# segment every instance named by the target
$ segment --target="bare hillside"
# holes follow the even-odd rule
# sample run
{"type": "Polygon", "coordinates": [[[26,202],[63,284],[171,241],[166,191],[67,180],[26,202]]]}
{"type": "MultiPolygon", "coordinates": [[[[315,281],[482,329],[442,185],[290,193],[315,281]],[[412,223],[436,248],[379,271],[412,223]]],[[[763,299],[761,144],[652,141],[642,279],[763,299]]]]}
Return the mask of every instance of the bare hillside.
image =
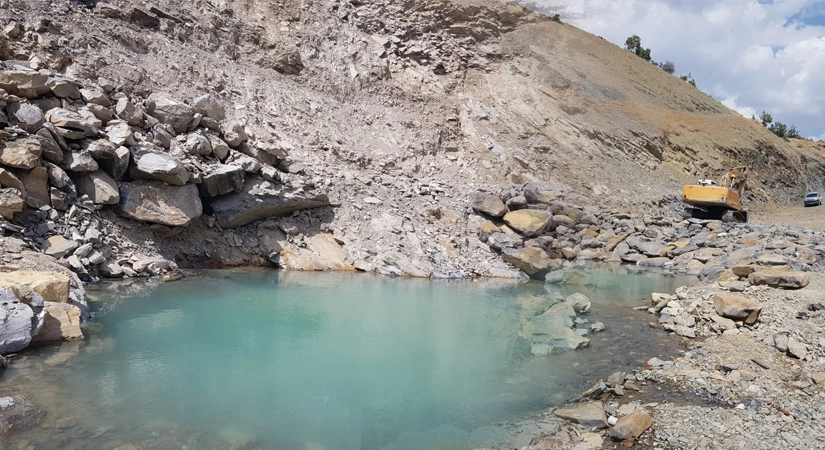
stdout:
{"type": "MultiPolygon", "coordinates": [[[[279,166],[296,185],[322,190],[339,206],[319,216],[296,215],[299,236],[282,231],[291,227],[273,224],[287,267],[314,269],[360,270],[425,275],[505,274],[507,268],[487,246],[473,240],[478,224],[467,222],[468,194],[480,188],[493,190],[533,181],[549,181],[570,187],[566,198],[575,204],[613,207],[630,212],[677,206],[681,185],[698,177],[717,177],[732,165],[749,164],[755,171],[750,198],[757,202],[793,200],[825,174],[821,152],[778,139],[757,123],[741,117],[690,85],[602,39],[517,6],[490,0],[363,1],[309,0],[260,1],[196,0],[189,2],[3,0],[2,23],[18,22],[21,33],[1,37],[4,60],[49,70],[90,85],[112,84],[116,91],[140,100],[160,91],[186,101],[210,93],[226,106],[228,118],[242,123],[250,137],[288,152],[288,160],[279,166]]],[[[104,219],[123,231],[123,251],[154,251],[166,257],[194,264],[265,264],[266,256],[260,249],[260,224],[226,232],[200,221],[173,237],[155,236],[146,228],[128,226],[103,210],[104,219]]]]}

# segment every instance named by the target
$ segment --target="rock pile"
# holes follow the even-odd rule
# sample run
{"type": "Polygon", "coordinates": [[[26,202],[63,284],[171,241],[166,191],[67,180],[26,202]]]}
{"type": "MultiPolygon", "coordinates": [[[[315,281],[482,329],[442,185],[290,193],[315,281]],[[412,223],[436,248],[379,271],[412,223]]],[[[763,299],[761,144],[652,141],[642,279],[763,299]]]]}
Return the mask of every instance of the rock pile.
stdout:
{"type": "Polygon", "coordinates": [[[270,217],[331,205],[326,196],[312,193],[312,188],[290,173],[288,157],[289,144],[273,139],[257,138],[240,123],[228,119],[222,104],[213,96],[206,95],[184,102],[164,93],[154,93],[145,99],[128,96],[103,79],[96,85],[84,85],[45,69],[33,70],[28,62],[6,61],[0,69],[0,191],[0,212],[5,220],[0,227],[48,255],[57,258],[83,278],[153,275],[177,268],[173,261],[143,263],[118,252],[118,243],[109,237],[113,231],[95,217],[97,211],[109,209],[126,218],[145,223],[159,236],[172,236],[198,219],[207,211],[222,228],[234,228],[270,217]]]}
{"type": "Polygon", "coordinates": [[[793,289],[806,286],[809,280],[804,272],[817,262],[825,250],[825,234],[757,224],[735,224],[695,219],[679,220],[662,217],[642,216],[589,206],[579,207],[564,201],[565,188],[555,184],[542,182],[516,185],[496,193],[480,191],[472,193],[469,200],[470,208],[486,220],[478,228],[479,239],[485,242],[506,261],[533,278],[540,279],[567,261],[601,261],[627,263],[695,275],[706,281],[744,277],[752,284],[762,284],[793,289]]]}

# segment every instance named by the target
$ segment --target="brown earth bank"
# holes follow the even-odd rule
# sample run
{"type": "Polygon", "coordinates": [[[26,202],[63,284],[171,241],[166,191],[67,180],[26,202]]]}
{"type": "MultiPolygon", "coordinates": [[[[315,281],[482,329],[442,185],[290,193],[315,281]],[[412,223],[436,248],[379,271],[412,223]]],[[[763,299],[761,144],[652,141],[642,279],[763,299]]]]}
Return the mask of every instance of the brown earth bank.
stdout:
{"type": "MultiPolygon", "coordinates": [[[[822,243],[821,208],[798,208],[805,191],[820,190],[825,152],[821,144],[800,140],[784,141],[686,83],[606,41],[523,8],[490,0],[363,1],[205,1],[181,2],[0,0],[0,207],[3,248],[5,353],[23,349],[33,340],[76,339],[86,311],[82,282],[174,274],[180,267],[269,265],[296,270],[340,270],[422,277],[528,277],[566,283],[564,268],[577,261],[607,261],[695,274],[705,283],[672,302],[702,301],[667,317],[661,326],[695,342],[680,359],[616,379],[599,394],[614,394],[619,385],[675,379],[682,388],[729,389],[732,394],[700,414],[665,403],[651,407],[655,429],[641,436],[640,444],[675,448],[711,448],[716,435],[758,446],[779,441],[748,438],[772,430],[794,449],[821,446],[821,414],[803,401],[822,396],[817,384],[822,344],[813,330],[800,335],[796,320],[809,325],[821,319],[808,305],[788,300],[785,287],[796,287],[796,300],[814,302],[819,283],[822,243]],[[754,171],[746,198],[754,223],[742,226],[680,219],[680,186],[699,178],[718,178],[733,165],[748,165],[754,171]],[[780,316],[770,323],[745,318],[720,336],[704,333],[722,326],[711,311],[711,290],[736,290],[780,316]],[[765,375],[751,367],[719,371],[715,358],[731,354],[739,346],[769,359],[765,375]],[[776,353],[776,337],[788,330],[810,351],[799,361],[776,353]],[[770,371],[786,365],[797,367],[793,384],[770,371]],[[57,287],[44,289],[32,279],[55,278],[57,287]],[[730,281],[742,273],[754,286],[730,281]]],[[[579,429],[559,421],[559,432],[544,446],[581,445],[579,429]]],[[[530,337],[539,354],[551,347],[539,333],[530,337]]]]}

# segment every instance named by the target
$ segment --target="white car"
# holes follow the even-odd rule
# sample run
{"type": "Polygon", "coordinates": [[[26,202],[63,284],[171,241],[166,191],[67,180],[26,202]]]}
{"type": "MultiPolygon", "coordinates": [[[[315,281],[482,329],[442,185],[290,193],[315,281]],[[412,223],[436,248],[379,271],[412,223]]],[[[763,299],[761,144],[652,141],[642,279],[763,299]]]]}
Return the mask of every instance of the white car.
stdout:
{"type": "Polygon", "coordinates": [[[821,206],[821,195],[817,192],[810,192],[805,195],[804,202],[804,207],[813,206],[821,206]]]}

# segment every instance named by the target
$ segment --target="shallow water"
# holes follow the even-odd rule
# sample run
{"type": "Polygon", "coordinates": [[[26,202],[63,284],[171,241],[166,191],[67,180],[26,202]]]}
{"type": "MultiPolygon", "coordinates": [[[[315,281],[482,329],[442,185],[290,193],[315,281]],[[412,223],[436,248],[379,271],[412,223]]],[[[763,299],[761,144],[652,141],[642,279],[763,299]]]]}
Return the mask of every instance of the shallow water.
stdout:
{"type": "Polygon", "coordinates": [[[173,434],[180,444],[198,449],[195,439],[180,430],[217,436],[213,448],[226,448],[222,438],[239,448],[418,449],[459,449],[507,442],[506,432],[488,425],[559,404],[611,370],[636,367],[650,356],[672,350],[674,341],[641,325],[650,317],[631,309],[652,292],[671,292],[692,279],[646,273],[636,274],[617,269],[590,273],[590,282],[599,285],[554,287],[535,282],[489,281],[433,281],[396,279],[355,274],[288,273],[269,271],[204,271],[197,276],[125,294],[94,292],[97,324],[85,342],[28,352],[4,377],[3,388],[17,387],[48,411],[43,427],[19,437],[42,443],[60,432],[62,448],[105,448],[127,443],[149,447],[148,440],[173,434]],[[593,299],[592,313],[585,319],[605,322],[608,330],[595,335],[589,349],[546,357],[531,357],[529,343],[517,336],[522,323],[555,294],[566,295],[579,290],[593,299]]]}

